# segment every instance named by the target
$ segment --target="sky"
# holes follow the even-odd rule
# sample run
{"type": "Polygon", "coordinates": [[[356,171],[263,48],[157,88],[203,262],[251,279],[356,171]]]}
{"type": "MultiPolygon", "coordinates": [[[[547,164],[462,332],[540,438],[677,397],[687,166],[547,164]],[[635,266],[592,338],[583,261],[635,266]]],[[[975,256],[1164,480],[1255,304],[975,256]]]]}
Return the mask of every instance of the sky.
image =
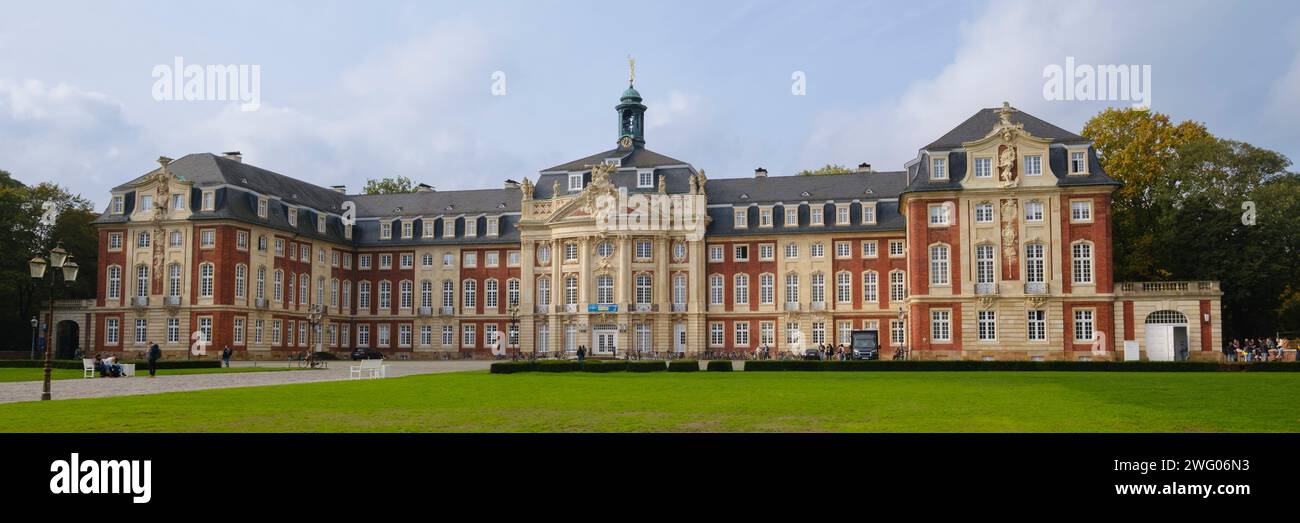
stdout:
{"type": "Polygon", "coordinates": [[[917,151],[976,112],[1005,102],[1073,132],[1105,107],[1129,107],[1132,100],[1051,100],[1044,93],[1046,67],[1073,64],[1150,66],[1150,107],[1175,119],[1203,121],[1213,133],[1300,158],[1300,3],[1289,1],[938,1],[860,2],[806,1],[506,2],[357,1],[87,2],[0,0],[0,167],[27,184],[52,180],[104,207],[111,188],[153,169],[157,157],[239,150],[248,163],[324,186],[345,184],[355,193],[368,178],[402,175],[442,190],[499,187],[504,179],[536,178],[536,171],[612,148],[617,138],[615,107],[628,79],[628,55],[636,58],[636,87],[645,99],[647,147],[707,171],[710,178],[749,177],[758,166],[778,176],[831,163],[898,171],[917,151]],[[156,85],[159,66],[170,70],[178,57],[187,65],[246,65],[260,70],[257,110],[242,110],[243,99],[165,99],[156,85]]]}

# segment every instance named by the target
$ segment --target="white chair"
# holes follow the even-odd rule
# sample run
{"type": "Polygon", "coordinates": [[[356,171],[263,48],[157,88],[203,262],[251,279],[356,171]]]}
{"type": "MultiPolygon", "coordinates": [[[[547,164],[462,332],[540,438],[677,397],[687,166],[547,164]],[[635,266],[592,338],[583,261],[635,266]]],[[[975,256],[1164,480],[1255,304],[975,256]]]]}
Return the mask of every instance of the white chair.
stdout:
{"type": "Polygon", "coordinates": [[[83,358],[83,379],[90,378],[94,378],[98,372],[95,367],[95,363],[94,359],[90,358],[83,358]]]}
{"type": "Polygon", "coordinates": [[[122,377],[134,377],[135,373],[135,369],[136,365],[132,363],[120,364],[122,371],[122,377]]]}

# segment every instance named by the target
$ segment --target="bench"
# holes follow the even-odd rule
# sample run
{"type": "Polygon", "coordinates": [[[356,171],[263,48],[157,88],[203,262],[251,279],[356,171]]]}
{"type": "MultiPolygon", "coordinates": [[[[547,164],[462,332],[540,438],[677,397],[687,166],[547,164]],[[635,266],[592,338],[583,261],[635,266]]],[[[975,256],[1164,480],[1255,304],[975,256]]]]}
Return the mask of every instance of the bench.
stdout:
{"type": "Polygon", "coordinates": [[[384,365],[382,359],[367,359],[361,361],[359,365],[354,365],[350,367],[350,379],[373,378],[385,378],[388,365],[384,365]]]}

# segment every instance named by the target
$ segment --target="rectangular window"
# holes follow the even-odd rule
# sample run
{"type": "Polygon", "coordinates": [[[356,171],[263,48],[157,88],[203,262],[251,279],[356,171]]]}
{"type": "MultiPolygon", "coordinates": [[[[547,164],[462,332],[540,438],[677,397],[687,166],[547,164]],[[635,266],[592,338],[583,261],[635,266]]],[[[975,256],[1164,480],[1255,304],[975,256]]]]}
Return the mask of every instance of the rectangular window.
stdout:
{"type": "Polygon", "coordinates": [[[135,319],[135,344],[143,344],[147,342],[147,319],[135,319]]]}
{"type": "Polygon", "coordinates": [[[637,188],[649,188],[653,187],[653,171],[638,171],[638,181],[637,188]]]}
{"type": "Polygon", "coordinates": [[[1044,220],[1043,207],[1043,203],[1039,201],[1031,201],[1026,203],[1025,208],[1025,220],[1032,222],[1040,222],[1044,220]]]}
{"type": "Polygon", "coordinates": [[[120,320],[116,318],[107,318],[105,322],[105,343],[109,345],[116,345],[119,341],[120,337],[120,320]]]}
{"type": "Polygon", "coordinates": [[[379,254],[378,261],[379,269],[384,270],[391,269],[392,265],[392,254],[379,254]]]}
{"type": "Polygon", "coordinates": [[[214,202],[215,200],[215,195],[212,191],[202,192],[201,201],[201,206],[202,210],[207,211],[214,210],[215,206],[214,202]]]}
{"type": "Polygon", "coordinates": [[[905,240],[889,240],[889,256],[892,258],[905,256],[905,240]]]}
{"type": "Polygon", "coordinates": [[[288,211],[288,223],[292,226],[296,227],[297,225],[298,209],[294,208],[290,208],[288,211]]]}
{"type": "Polygon", "coordinates": [[[788,259],[794,259],[798,258],[799,254],[799,248],[798,244],[794,243],[787,243],[785,246],[785,257],[788,259]]]}
{"type": "Polygon", "coordinates": [[[235,317],[233,320],[233,344],[240,345],[244,344],[245,338],[245,319],[241,317],[235,317]]]}
{"type": "Polygon", "coordinates": [[[863,241],[861,245],[863,258],[878,258],[878,242],[873,240],[871,241],[863,241]]]}
{"type": "Polygon", "coordinates": [[[720,262],[724,261],[724,253],[723,246],[717,245],[710,245],[709,248],[709,262],[720,262]]]}
{"type": "Polygon", "coordinates": [[[775,244],[759,244],[759,261],[770,261],[774,260],[774,254],[775,244]]]}
{"type": "Polygon", "coordinates": [[[905,334],[904,329],[904,322],[900,320],[891,320],[890,323],[891,341],[891,345],[896,346],[900,346],[904,344],[904,338],[905,334]]]}
{"type": "Polygon", "coordinates": [[[441,344],[444,346],[449,346],[453,345],[454,341],[454,326],[450,325],[443,325],[441,332],[441,344]]]}
{"type": "Polygon", "coordinates": [[[465,237],[477,237],[477,218],[466,218],[465,225],[465,237]]]}
{"type": "Polygon", "coordinates": [[[980,203],[975,206],[975,223],[991,223],[993,220],[993,205],[990,203],[980,203]]]}
{"type": "Polygon", "coordinates": [[[811,207],[810,214],[810,224],[814,226],[819,226],[824,225],[824,206],[819,204],[811,207]]]}
{"type": "Polygon", "coordinates": [[[180,340],[180,323],[178,318],[167,318],[167,343],[178,343],[180,340]]]}
{"type": "Polygon", "coordinates": [[[852,255],[851,242],[847,241],[837,241],[835,244],[835,258],[851,258],[852,255]]]}
{"type": "Polygon", "coordinates": [[[996,311],[978,311],[978,339],[981,341],[993,341],[997,339],[996,332],[996,311]]]}
{"type": "Polygon", "coordinates": [[[583,173],[570,173],[568,177],[568,191],[578,191],[582,189],[583,185],[583,173]]]}
{"type": "Polygon", "coordinates": [[[932,160],[931,179],[940,180],[946,180],[948,177],[946,159],[944,158],[935,158],[932,160]]]}
{"type": "Polygon", "coordinates": [[[1072,151],[1070,154],[1070,174],[1087,174],[1086,156],[1084,151],[1072,151]]]}
{"type": "Polygon", "coordinates": [[[1041,161],[1041,156],[1037,155],[1028,155],[1024,157],[1024,164],[1023,171],[1026,176],[1039,176],[1042,174],[1041,161]]]}
{"type": "Polygon", "coordinates": [[[824,322],[812,322],[811,340],[813,344],[821,344],[826,343],[826,326],[824,322]]]}
{"type": "Polygon", "coordinates": [[[759,323],[760,329],[760,338],[759,343],[763,346],[767,346],[769,347],[775,343],[775,323],[771,321],[762,321],[759,323]]]}
{"type": "Polygon", "coordinates": [[[1071,246],[1072,254],[1072,282],[1078,284],[1089,284],[1093,283],[1093,267],[1091,245],[1086,243],[1077,243],[1071,246]]]}
{"type": "Polygon", "coordinates": [[[748,224],[748,217],[747,210],[742,208],[736,208],[733,214],[735,228],[746,228],[748,224]]]}
{"type": "Polygon", "coordinates": [[[931,337],[933,341],[940,341],[945,342],[950,341],[950,311],[946,310],[931,310],[931,337]]]}
{"type": "Polygon", "coordinates": [[[929,224],[932,226],[945,226],[949,225],[949,204],[940,204],[938,205],[930,205],[928,209],[929,211],[929,224]]]}
{"type": "Polygon", "coordinates": [[[713,347],[721,347],[725,344],[724,324],[719,322],[713,322],[709,324],[710,331],[709,340],[709,345],[713,347]]]}
{"type": "Polygon", "coordinates": [[[123,237],[122,233],[110,233],[108,236],[109,243],[108,250],[113,251],[118,251],[122,250],[123,242],[123,237]]]}
{"type": "Polygon", "coordinates": [[[122,214],[124,211],[124,201],[122,196],[118,195],[112,197],[112,214],[122,214]]]}
{"type": "Polygon", "coordinates": [[[992,178],[991,167],[991,158],[976,158],[974,162],[974,174],[975,178],[992,178]]]}
{"type": "Polygon", "coordinates": [[[413,238],[413,222],[409,221],[403,221],[401,224],[401,238],[408,239],[413,238]]]}
{"type": "Polygon", "coordinates": [[[385,222],[380,224],[380,239],[391,239],[392,233],[392,227],[391,223],[385,222]]]}
{"type": "Polygon", "coordinates": [[[733,245],[733,259],[736,261],[748,261],[749,257],[748,252],[749,245],[733,245]]]}
{"type": "Polygon", "coordinates": [[[1077,201],[1071,201],[1071,222],[1090,222],[1092,219],[1092,202],[1087,200],[1081,200],[1077,201]]]}
{"type": "Polygon", "coordinates": [[[1026,283],[1043,283],[1045,280],[1045,267],[1044,244],[1038,243],[1026,244],[1026,254],[1025,258],[1026,270],[1026,283]]]}
{"type": "Polygon", "coordinates": [[[185,210],[185,200],[183,194],[172,194],[172,206],[173,210],[185,210]]]}
{"type": "Polygon", "coordinates": [[[935,245],[930,247],[930,283],[933,285],[948,285],[949,281],[949,251],[947,245],[935,245]]]}
{"type": "Polygon", "coordinates": [[[846,205],[838,205],[836,209],[836,221],[837,225],[846,225],[850,224],[850,208],[846,205]]]}
{"type": "Polygon", "coordinates": [[[759,225],[762,227],[771,227],[773,224],[773,220],[772,209],[769,207],[760,208],[760,216],[759,225]]]}
{"type": "Polygon", "coordinates": [[[464,324],[462,327],[462,338],[461,340],[462,348],[471,348],[475,347],[477,336],[477,326],[474,324],[464,324]]]}
{"type": "Polygon", "coordinates": [[[490,217],[486,219],[486,236],[498,236],[499,232],[499,218],[495,217],[490,217]]]}
{"type": "Polygon", "coordinates": [[[455,226],[456,218],[443,218],[443,239],[455,238],[455,226]]]}
{"type": "Polygon", "coordinates": [[[1027,314],[1027,322],[1028,340],[1033,341],[1039,341],[1046,340],[1046,311],[1042,310],[1030,310],[1027,314]]]}
{"type": "Polygon", "coordinates": [[[1095,312],[1091,309],[1074,309],[1074,339],[1076,343],[1094,342],[1094,326],[1093,321],[1095,312]]]}
{"type": "Polygon", "coordinates": [[[876,223],[876,208],[874,204],[862,204],[862,224],[872,224],[876,223]]]}
{"type": "Polygon", "coordinates": [[[749,328],[750,326],[748,322],[737,322],[733,324],[734,329],[734,345],[740,347],[747,347],[749,344],[749,328]]]}
{"type": "Polygon", "coordinates": [[[820,243],[813,243],[810,247],[810,256],[814,258],[820,258],[824,257],[824,245],[820,243]]]}
{"type": "Polygon", "coordinates": [[[799,223],[798,216],[798,208],[785,208],[785,225],[791,227],[797,227],[799,223]]]}

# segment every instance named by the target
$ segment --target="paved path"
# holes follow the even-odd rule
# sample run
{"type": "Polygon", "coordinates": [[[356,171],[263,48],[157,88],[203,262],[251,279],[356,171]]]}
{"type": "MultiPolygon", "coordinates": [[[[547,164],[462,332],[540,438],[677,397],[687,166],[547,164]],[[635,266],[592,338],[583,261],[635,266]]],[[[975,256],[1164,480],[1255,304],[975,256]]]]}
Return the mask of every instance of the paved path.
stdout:
{"type": "MultiPolygon", "coordinates": [[[[349,379],[349,361],[330,361],[328,369],[320,370],[169,375],[163,370],[158,371],[158,377],[150,379],[142,368],[138,377],[52,380],[51,385],[53,399],[90,398],[227,388],[345,380],[349,379]]],[[[392,377],[437,373],[488,369],[491,361],[390,361],[388,375],[392,377]]],[[[40,400],[42,386],[41,381],[0,383],[0,403],[40,400]]],[[[260,367],[285,367],[284,362],[258,362],[260,367]]],[[[233,367],[253,366],[251,362],[232,362],[233,367]]]]}

